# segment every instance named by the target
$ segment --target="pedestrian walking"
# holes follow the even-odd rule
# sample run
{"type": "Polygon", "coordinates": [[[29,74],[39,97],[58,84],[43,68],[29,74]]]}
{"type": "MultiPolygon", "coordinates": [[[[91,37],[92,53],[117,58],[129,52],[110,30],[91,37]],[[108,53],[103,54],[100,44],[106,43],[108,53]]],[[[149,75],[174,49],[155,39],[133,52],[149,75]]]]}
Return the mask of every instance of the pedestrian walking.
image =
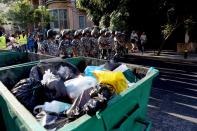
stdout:
{"type": "Polygon", "coordinates": [[[130,40],[132,44],[132,51],[135,52],[138,50],[138,39],[139,39],[137,34],[135,30],[133,30],[130,37],[130,40]]]}
{"type": "Polygon", "coordinates": [[[34,52],[35,47],[34,42],[33,34],[29,33],[28,36],[28,40],[27,45],[29,53],[30,52],[34,52]]]}
{"type": "Polygon", "coordinates": [[[146,32],[143,32],[140,37],[141,49],[142,55],[144,52],[144,45],[145,45],[147,41],[147,37],[145,33],[146,32]]]}

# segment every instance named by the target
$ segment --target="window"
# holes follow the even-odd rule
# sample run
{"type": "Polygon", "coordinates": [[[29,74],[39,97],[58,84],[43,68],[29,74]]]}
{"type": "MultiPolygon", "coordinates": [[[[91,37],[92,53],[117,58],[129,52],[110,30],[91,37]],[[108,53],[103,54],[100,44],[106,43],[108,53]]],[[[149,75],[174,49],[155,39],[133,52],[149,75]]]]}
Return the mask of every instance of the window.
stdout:
{"type": "Polygon", "coordinates": [[[85,27],[85,16],[79,16],[79,27],[80,29],[84,29],[85,27]]]}
{"type": "Polygon", "coordinates": [[[65,9],[56,9],[52,10],[49,10],[50,16],[51,16],[51,20],[50,24],[51,28],[56,28],[63,29],[61,28],[66,29],[67,27],[67,10],[65,9]]]}

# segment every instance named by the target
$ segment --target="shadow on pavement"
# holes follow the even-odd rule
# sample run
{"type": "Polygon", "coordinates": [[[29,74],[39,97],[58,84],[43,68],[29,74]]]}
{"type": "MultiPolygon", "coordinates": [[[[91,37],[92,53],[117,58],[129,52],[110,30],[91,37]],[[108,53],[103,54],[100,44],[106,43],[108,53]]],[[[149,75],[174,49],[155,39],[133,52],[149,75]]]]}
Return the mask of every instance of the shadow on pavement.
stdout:
{"type": "Polygon", "coordinates": [[[141,59],[133,57],[127,58],[120,59],[120,61],[128,63],[136,64],[150,67],[151,65],[160,71],[159,76],[154,80],[152,89],[149,101],[148,110],[148,116],[151,120],[153,124],[151,131],[197,131],[197,66],[196,64],[176,62],[154,60],[143,58],[145,59],[141,59]]]}

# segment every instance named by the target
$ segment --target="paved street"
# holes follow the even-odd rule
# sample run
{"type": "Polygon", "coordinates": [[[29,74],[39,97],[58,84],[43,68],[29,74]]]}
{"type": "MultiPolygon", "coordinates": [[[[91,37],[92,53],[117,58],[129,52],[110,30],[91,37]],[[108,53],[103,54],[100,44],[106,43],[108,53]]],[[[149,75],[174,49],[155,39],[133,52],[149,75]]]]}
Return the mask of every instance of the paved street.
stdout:
{"type": "Polygon", "coordinates": [[[128,56],[127,58],[120,60],[122,61],[140,65],[151,66],[155,67],[160,71],[160,75],[157,77],[153,83],[153,87],[151,93],[148,106],[148,116],[151,120],[153,122],[152,131],[197,131],[197,64],[190,62],[174,62],[170,61],[154,60],[142,57],[128,56]]]}

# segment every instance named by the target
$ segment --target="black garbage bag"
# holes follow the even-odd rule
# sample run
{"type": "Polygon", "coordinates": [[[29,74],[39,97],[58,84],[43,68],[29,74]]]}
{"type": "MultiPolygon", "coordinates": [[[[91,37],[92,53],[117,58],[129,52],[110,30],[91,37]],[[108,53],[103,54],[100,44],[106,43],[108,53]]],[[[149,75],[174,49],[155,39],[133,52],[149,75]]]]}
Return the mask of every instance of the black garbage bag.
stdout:
{"type": "Polygon", "coordinates": [[[79,61],[80,62],[76,64],[76,66],[81,73],[83,73],[85,69],[87,66],[86,60],[84,59],[83,59],[79,61]]]}
{"type": "Polygon", "coordinates": [[[90,93],[89,93],[91,97],[91,99],[84,105],[82,110],[87,114],[92,116],[95,115],[96,111],[101,110],[106,108],[107,104],[107,103],[111,98],[115,92],[110,85],[102,84],[101,84],[96,88],[92,89],[90,93]]]}
{"type": "Polygon", "coordinates": [[[30,78],[31,78],[37,81],[40,81],[42,79],[42,75],[40,71],[39,70],[38,66],[34,66],[34,68],[33,66],[30,72],[29,77],[30,78]]]}
{"type": "Polygon", "coordinates": [[[60,58],[51,58],[53,59],[49,59],[41,61],[39,64],[33,67],[30,73],[30,78],[33,78],[37,80],[42,80],[43,74],[44,76],[45,71],[50,70],[53,74],[58,76],[64,81],[74,78],[80,74],[80,73],[76,66],[73,65],[60,58]]]}
{"type": "Polygon", "coordinates": [[[40,82],[33,80],[35,79],[28,78],[26,79],[24,79],[18,82],[11,91],[15,96],[28,110],[32,112],[35,106],[41,104],[45,101],[45,97],[43,96],[44,90],[44,89],[41,84],[40,82]]]}
{"type": "Polygon", "coordinates": [[[107,99],[101,95],[97,96],[99,97],[95,97],[91,99],[84,105],[82,110],[87,114],[92,116],[95,115],[96,111],[98,111],[98,110],[106,108],[107,104],[107,99]]]}
{"type": "Polygon", "coordinates": [[[84,106],[91,98],[90,94],[91,90],[95,90],[95,87],[91,87],[91,88],[84,90],[83,93],[80,94],[75,100],[70,108],[66,113],[68,117],[73,118],[77,118],[85,113],[82,112],[83,105],[84,106]]]}
{"type": "Polygon", "coordinates": [[[104,68],[108,70],[112,71],[121,65],[121,63],[118,63],[112,60],[109,61],[104,64],[104,68]]]}
{"type": "Polygon", "coordinates": [[[146,72],[142,71],[141,71],[138,69],[137,71],[136,67],[133,71],[133,73],[136,77],[137,80],[135,81],[137,81],[145,77],[146,76],[146,72]]]}
{"type": "Polygon", "coordinates": [[[64,84],[64,81],[60,79],[57,78],[57,79],[51,81],[45,85],[44,86],[44,92],[45,96],[48,101],[57,100],[63,101],[65,102],[69,102],[71,101],[68,96],[67,93],[66,88],[64,84]]]}
{"type": "Polygon", "coordinates": [[[64,126],[65,124],[68,120],[67,120],[65,115],[62,113],[56,114],[58,113],[50,113],[45,111],[41,111],[40,113],[36,115],[36,119],[45,129],[49,130],[53,130],[53,131],[58,129],[64,126]]]}
{"type": "Polygon", "coordinates": [[[86,113],[90,115],[95,115],[96,111],[104,109],[107,105],[107,101],[111,99],[113,95],[111,89],[106,85],[103,84],[101,85],[87,89],[78,97],[77,97],[75,101],[69,109],[64,112],[58,113],[60,114],[43,111],[36,115],[36,118],[41,124],[45,129],[50,130],[57,130],[63,127],[64,125],[69,123],[75,120],[86,113]]]}
{"type": "Polygon", "coordinates": [[[64,114],[66,114],[68,118],[73,118],[73,120],[76,119],[85,114],[94,115],[98,110],[102,110],[103,109],[107,106],[107,102],[111,99],[114,94],[114,91],[111,91],[111,88],[108,88],[109,85],[105,86],[107,85],[102,84],[95,87],[90,88],[86,90],[78,97],[76,99],[69,110],[64,114]]]}

